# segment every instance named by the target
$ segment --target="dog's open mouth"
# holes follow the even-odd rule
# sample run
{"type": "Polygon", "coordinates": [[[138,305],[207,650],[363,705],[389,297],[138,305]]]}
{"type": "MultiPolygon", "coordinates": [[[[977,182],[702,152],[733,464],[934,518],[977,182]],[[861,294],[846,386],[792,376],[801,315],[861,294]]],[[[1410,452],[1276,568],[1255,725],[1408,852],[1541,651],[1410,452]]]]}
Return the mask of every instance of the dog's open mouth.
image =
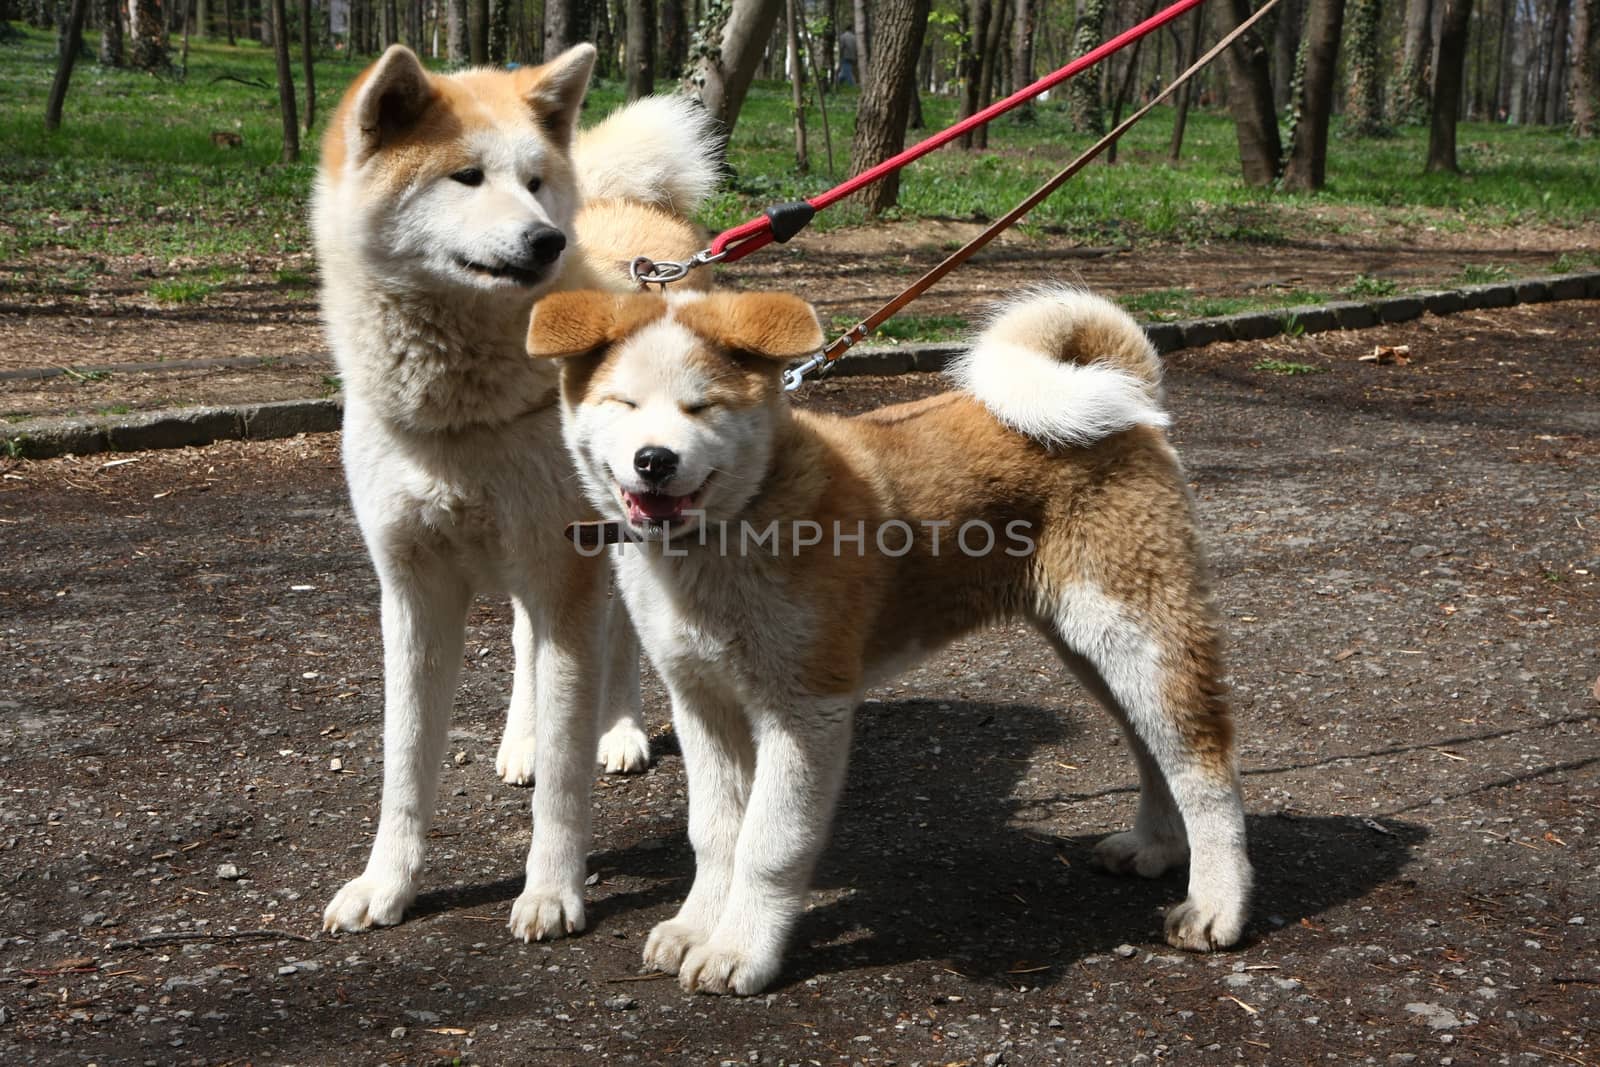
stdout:
{"type": "Polygon", "coordinates": [[[520,285],[529,286],[537,285],[545,279],[548,271],[544,268],[527,268],[506,264],[493,266],[469,260],[462,257],[457,257],[457,265],[470,272],[497,279],[508,280],[520,285]]]}
{"type": "Polygon", "coordinates": [[[637,492],[619,487],[628,522],[637,526],[660,525],[683,521],[685,514],[697,508],[704,495],[704,486],[694,492],[678,496],[663,493],[637,492]]]}

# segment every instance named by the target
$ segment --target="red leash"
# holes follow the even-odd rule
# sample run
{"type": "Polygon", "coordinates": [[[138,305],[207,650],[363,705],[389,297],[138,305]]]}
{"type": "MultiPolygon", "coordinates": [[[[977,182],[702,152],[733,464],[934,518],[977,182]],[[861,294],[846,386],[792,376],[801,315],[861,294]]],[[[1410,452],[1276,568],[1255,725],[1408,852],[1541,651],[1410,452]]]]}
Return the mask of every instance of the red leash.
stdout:
{"type": "Polygon", "coordinates": [[[916,145],[825,192],[804,201],[770,207],[767,212],[716,236],[705,254],[705,261],[734,262],[774,241],[786,241],[805,226],[814,214],[877,180],[1062,83],[1124,47],[1158,29],[1201,4],[1205,0],[1179,0],[1167,8],[1043,78],[916,145]]]}

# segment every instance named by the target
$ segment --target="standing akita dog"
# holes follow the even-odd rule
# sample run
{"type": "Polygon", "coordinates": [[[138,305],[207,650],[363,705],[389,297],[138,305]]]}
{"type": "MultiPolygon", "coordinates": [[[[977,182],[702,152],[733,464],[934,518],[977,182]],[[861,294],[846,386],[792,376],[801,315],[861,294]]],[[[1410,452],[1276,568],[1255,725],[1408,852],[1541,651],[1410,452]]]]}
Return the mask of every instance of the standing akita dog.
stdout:
{"type": "Polygon", "coordinates": [[[582,136],[575,128],[596,52],[583,44],[534,69],[430,75],[411,52],[396,45],[355,81],[328,126],[312,208],[325,320],[345,390],[343,452],[354,509],[381,583],[385,671],[384,778],[380,818],[368,865],[326,906],[324,927],[341,931],[397,922],[416,895],[461,658],[467,607],[476,591],[507,591],[514,605],[515,676],[497,770],[510,783],[536,782],[526,887],[512,909],[511,930],[527,941],[583,928],[582,892],[590,827],[590,788],[600,714],[606,729],[597,750],[607,770],[637,769],[648,762],[648,743],[639,714],[637,643],[619,606],[608,620],[606,560],[582,560],[561,539],[560,525],[583,500],[561,439],[555,371],[525,357],[526,324],[535,299],[560,287],[628,287],[624,260],[633,255],[680,259],[696,250],[698,233],[683,219],[716,184],[709,118],[685,99],[657,98],[634,104],[582,136]]]}
{"type": "Polygon", "coordinates": [[[688,777],[696,878],[680,913],[651,932],[644,958],[694,991],[756,993],[776,977],[843,779],[853,712],[867,687],[975,627],[1017,617],[1031,621],[1126,731],[1142,782],[1134,828],[1101,841],[1096,855],[1111,870],[1153,876],[1189,859],[1189,896],[1166,915],[1167,941],[1195,951],[1233,945],[1241,935],[1252,881],[1212,604],[1183,473],[1162,431],[1158,359],[1139,327],[1112,303],[1079,291],[1042,291],[1003,310],[953,369],[961,390],[847,419],[790,410],[778,379],[784,362],[816,352],[823,339],[813,310],[798,298],[763,294],[560,294],[538,305],[530,329],[530,354],[562,358],[566,438],[593,504],[643,543],[623,550],[617,577],[646,648],[668,685],[688,777]]]}

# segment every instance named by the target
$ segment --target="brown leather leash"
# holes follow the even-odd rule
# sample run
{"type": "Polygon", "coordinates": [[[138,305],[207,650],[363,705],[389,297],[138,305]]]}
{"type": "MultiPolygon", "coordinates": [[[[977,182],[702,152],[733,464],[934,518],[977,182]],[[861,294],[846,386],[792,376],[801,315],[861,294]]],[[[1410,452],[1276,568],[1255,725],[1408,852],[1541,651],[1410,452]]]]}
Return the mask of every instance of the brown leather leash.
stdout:
{"type": "Polygon", "coordinates": [[[889,301],[839,337],[818,354],[785,372],[784,389],[794,391],[811,373],[824,369],[1014,224],[1123,136],[1127,131],[1231,45],[1274,7],[1279,0],[1268,0],[1258,10],[1223,38],[1147,103],[1114,128],[1016,206],[889,301]]]}

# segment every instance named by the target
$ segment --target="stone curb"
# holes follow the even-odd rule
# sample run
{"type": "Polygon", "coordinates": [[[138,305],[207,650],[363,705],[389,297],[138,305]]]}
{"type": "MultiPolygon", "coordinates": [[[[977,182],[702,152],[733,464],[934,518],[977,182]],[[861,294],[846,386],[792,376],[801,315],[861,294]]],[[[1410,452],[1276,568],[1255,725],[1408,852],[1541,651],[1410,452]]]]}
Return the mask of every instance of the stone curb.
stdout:
{"type": "Polygon", "coordinates": [[[0,450],[12,456],[34,459],[71,454],[79,455],[202,445],[224,440],[265,440],[340,429],[343,404],[335,398],[217,407],[204,407],[89,418],[73,417],[39,419],[0,429],[0,450]]]}
{"type": "MultiPolygon", "coordinates": [[[[340,429],[343,406],[338,398],[234,406],[183,409],[94,418],[44,418],[0,428],[0,453],[25,458],[203,445],[222,440],[264,440],[340,429]]],[[[1245,313],[1198,320],[1142,324],[1154,347],[1162,354],[1217,342],[1260,340],[1286,333],[1296,336],[1340,329],[1360,329],[1412,320],[1426,313],[1440,316],[1465,311],[1574,299],[1600,299],[1600,270],[1358,301],[1245,313]]],[[[951,342],[863,348],[840,359],[828,376],[893,376],[911,371],[939,371],[962,346],[951,342]]]]}

